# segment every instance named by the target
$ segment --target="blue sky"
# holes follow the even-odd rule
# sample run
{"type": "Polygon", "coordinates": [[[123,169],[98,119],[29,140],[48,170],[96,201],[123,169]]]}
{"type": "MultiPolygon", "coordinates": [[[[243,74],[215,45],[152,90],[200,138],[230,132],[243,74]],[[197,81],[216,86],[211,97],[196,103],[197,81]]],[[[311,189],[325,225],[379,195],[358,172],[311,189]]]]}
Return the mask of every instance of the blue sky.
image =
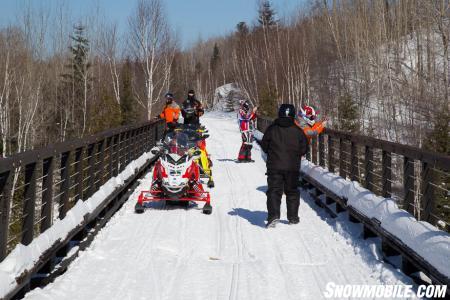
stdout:
{"type": "MultiPolygon", "coordinates": [[[[163,0],[170,23],[179,34],[182,40],[183,46],[188,46],[200,37],[204,39],[233,31],[237,22],[244,21],[250,23],[255,20],[257,12],[257,7],[256,0],[163,0]]],[[[117,21],[123,33],[127,28],[128,18],[135,6],[135,1],[131,0],[0,0],[0,27],[13,22],[26,3],[31,3],[33,7],[37,7],[41,6],[54,8],[59,3],[63,2],[66,6],[70,8],[72,18],[76,20],[87,14],[92,14],[96,7],[100,7],[101,11],[108,19],[117,21]]],[[[291,12],[297,7],[306,1],[304,0],[271,0],[280,15],[285,15],[291,12]]]]}

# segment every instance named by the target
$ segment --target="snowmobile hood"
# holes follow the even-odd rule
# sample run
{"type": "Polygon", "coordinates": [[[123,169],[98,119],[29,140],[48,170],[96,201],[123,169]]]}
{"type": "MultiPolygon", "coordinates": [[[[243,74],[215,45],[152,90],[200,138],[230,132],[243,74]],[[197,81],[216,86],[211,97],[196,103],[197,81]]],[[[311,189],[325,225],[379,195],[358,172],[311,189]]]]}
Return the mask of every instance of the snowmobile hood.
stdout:
{"type": "Polygon", "coordinates": [[[290,127],[295,125],[294,120],[293,118],[289,117],[279,117],[281,118],[277,118],[274,123],[277,125],[279,125],[281,127],[290,127]]]}

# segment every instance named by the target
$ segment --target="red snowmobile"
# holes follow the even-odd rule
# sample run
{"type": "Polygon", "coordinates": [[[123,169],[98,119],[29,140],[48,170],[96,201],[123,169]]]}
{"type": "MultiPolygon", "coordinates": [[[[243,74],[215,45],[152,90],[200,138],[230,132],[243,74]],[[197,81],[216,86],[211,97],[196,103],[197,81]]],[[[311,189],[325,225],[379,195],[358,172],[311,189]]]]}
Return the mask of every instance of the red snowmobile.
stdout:
{"type": "Polygon", "coordinates": [[[200,177],[200,170],[196,161],[201,154],[200,150],[196,146],[196,142],[189,138],[187,134],[181,131],[175,131],[167,134],[163,142],[158,146],[151,150],[154,155],[161,155],[154,167],[151,188],[147,191],[142,191],[135,206],[135,213],[143,213],[147,203],[161,201],[181,203],[188,205],[190,201],[201,202],[206,202],[203,208],[203,213],[211,215],[212,209],[210,202],[210,193],[204,190],[200,177]]]}

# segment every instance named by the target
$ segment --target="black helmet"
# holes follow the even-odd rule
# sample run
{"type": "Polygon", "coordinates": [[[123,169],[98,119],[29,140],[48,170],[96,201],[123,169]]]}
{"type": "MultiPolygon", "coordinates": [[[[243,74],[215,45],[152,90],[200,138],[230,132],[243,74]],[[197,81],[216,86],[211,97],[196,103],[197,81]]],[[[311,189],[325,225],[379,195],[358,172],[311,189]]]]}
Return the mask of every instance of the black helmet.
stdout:
{"type": "Polygon", "coordinates": [[[191,95],[191,93],[193,97],[195,94],[194,90],[192,89],[191,88],[188,92],[188,95],[191,95]]]}
{"type": "Polygon", "coordinates": [[[250,107],[248,102],[246,101],[241,104],[241,108],[246,112],[248,112],[250,107]]]}
{"type": "Polygon", "coordinates": [[[169,92],[165,94],[165,98],[172,99],[174,98],[174,95],[171,93],[169,92]]]}
{"type": "Polygon", "coordinates": [[[291,104],[281,104],[279,108],[278,115],[280,117],[290,117],[295,118],[296,113],[295,111],[295,107],[291,104]]]}

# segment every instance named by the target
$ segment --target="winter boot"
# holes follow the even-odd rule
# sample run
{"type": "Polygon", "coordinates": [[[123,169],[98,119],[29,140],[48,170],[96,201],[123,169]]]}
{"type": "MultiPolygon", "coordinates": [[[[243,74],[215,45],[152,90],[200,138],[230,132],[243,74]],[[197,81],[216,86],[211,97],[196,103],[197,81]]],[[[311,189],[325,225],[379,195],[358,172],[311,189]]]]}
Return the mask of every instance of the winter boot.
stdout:
{"type": "Polygon", "coordinates": [[[299,221],[299,219],[295,219],[293,220],[289,220],[289,224],[288,222],[289,225],[294,225],[299,224],[300,219],[299,221]]]}
{"type": "Polygon", "coordinates": [[[266,228],[275,228],[277,223],[279,222],[279,219],[275,219],[268,221],[266,225],[266,228]]]}

